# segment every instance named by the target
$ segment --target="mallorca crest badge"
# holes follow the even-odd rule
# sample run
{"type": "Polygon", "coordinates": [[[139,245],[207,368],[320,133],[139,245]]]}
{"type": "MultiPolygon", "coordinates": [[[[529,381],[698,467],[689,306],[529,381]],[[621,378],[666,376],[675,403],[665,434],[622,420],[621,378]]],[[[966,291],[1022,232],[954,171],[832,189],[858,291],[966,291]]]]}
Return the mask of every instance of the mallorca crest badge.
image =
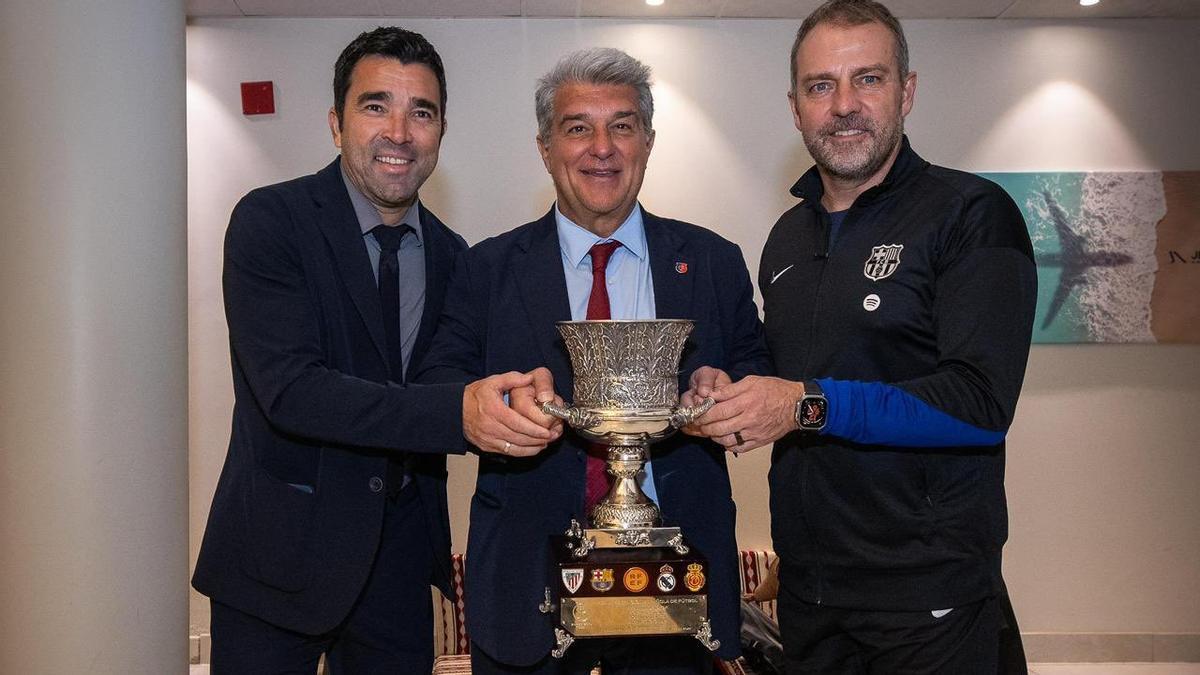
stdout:
{"type": "Polygon", "coordinates": [[[874,281],[879,281],[893,274],[900,264],[900,254],[904,247],[902,244],[874,246],[872,252],[864,265],[864,276],[874,281]]]}
{"type": "Polygon", "coordinates": [[[705,584],[706,579],[703,570],[702,565],[698,563],[692,563],[688,565],[688,571],[684,578],[684,585],[692,592],[698,592],[705,584]]]}
{"type": "Polygon", "coordinates": [[[584,570],[580,568],[565,568],[561,570],[562,581],[564,588],[572,595],[576,593],[581,586],[584,578],[584,570]]]}
{"type": "Polygon", "coordinates": [[[688,273],[689,266],[687,262],[677,261],[674,265],[675,272],[682,275],[688,273]]]}
{"type": "Polygon", "coordinates": [[[610,568],[600,568],[591,570],[591,578],[590,583],[592,588],[598,592],[607,592],[614,586],[614,570],[610,568]]]}

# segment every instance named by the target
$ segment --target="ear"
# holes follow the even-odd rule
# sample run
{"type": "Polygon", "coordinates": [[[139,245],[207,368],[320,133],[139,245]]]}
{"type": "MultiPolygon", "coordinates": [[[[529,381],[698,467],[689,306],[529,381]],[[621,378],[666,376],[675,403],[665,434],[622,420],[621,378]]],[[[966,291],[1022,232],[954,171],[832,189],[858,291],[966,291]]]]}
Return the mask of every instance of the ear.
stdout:
{"type": "Polygon", "coordinates": [[[441,128],[441,137],[445,138],[444,137],[446,133],[448,127],[448,123],[445,117],[442,117],[441,128]]]}
{"type": "Polygon", "coordinates": [[[540,156],[541,156],[544,166],[548,173],[552,174],[549,156],[549,149],[547,145],[539,134],[535,138],[540,156]]]}
{"type": "Polygon", "coordinates": [[[909,72],[903,84],[902,91],[901,111],[902,117],[906,117],[911,110],[914,102],[917,79],[917,72],[909,72]]]}
{"type": "Polygon", "coordinates": [[[340,128],[335,108],[330,108],[328,115],[328,120],[329,126],[335,147],[336,147],[340,150],[342,146],[341,141],[341,135],[340,128]]]}
{"type": "Polygon", "coordinates": [[[652,129],[647,132],[647,152],[649,153],[653,148],[656,136],[656,132],[652,129]]]}
{"type": "Polygon", "coordinates": [[[794,124],[797,130],[801,130],[802,118],[797,104],[795,92],[787,92],[787,98],[789,102],[789,107],[792,113],[794,124]]]}

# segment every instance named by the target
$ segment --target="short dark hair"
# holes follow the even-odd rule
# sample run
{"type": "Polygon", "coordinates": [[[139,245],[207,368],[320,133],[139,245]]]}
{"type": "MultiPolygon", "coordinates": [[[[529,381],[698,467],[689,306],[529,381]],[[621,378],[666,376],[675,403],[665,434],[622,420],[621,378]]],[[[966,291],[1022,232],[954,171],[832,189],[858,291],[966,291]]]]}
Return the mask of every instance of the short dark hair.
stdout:
{"type": "Polygon", "coordinates": [[[791,50],[790,59],[791,80],[788,91],[794,92],[798,75],[796,63],[796,57],[801,43],[814,28],[825,23],[841,26],[856,26],[872,23],[880,23],[892,32],[895,42],[895,54],[897,61],[900,80],[908,76],[909,62],[908,45],[900,23],[887,7],[874,0],[829,0],[809,14],[798,30],[791,50]]]}
{"type": "Polygon", "coordinates": [[[444,117],[447,97],[446,81],[443,63],[435,48],[421,34],[393,26],[385,27],[381,26],[371,31],[360,33],[342,52],[335,63],[333,84],[334,92],[334,106],[339,126],[343,123],[345,97],[350,87],[351,74],[357,63],[364,57],[375,55],[396,59],[403,64],[413,63],[426,65],[432,70],[438,82],[441,99],[440,105],[444,117]]]}

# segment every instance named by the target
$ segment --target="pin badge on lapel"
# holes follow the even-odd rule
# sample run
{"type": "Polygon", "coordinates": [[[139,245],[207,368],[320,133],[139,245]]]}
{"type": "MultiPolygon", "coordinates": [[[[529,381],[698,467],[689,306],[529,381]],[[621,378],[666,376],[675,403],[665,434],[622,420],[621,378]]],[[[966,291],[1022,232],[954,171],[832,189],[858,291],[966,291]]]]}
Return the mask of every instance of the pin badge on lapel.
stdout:
{"type": "Polygon", "coordinates": [[[686,274],[688,271],[688,263],[679,261],[676,261],[674,267],[675,271],[679,274],[686,274]]]}

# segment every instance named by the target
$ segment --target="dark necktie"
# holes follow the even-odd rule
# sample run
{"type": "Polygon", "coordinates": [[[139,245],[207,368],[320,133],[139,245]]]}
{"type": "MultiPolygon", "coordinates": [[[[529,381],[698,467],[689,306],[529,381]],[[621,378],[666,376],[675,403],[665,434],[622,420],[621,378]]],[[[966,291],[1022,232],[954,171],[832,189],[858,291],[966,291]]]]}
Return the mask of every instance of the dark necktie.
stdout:
{"type": "MultiPolygon", "coordinates": [[[[590,320],[611,319],[611,312],[607,285],[606,270],[608,262],[615,250],[621,246],[620,242],[610,241],[593,245],[590,250],[593,279],[591,292],[589,296],[586,319],[590,320]]],[[[611,486],[611,479],[606,469],[607,446],[593,443],[588,446],[585,497],[585,513],[590,513],[594,505],[606,496],[611,486]]]]}
{"type": "Polygon", "coordinates": [[[381,247],[378,269],[378,286],[386,339],[390,379],[400,383],[404,383],[404,374],[399,305],[399,272],[398,253],[403,237],[412,229],[406,225],[390,226],[380,225],[370,230],[381,247]]]}
{"type": "MultiPolygon", "coordinates": [[[[403,237],[412,229],[407,225],[395,226],[380,225],[370,230],[381,248],[378,269],[378,286],[386,339],[389,372],[391,381],[404,383],[404,373],[399,304],[399,270],[398,253],[403,237]]],[[[389,497],[395,498],[408,482],[405,456],[400,453],[391,453],[388,457],[387,487],[389,497]]]]}

